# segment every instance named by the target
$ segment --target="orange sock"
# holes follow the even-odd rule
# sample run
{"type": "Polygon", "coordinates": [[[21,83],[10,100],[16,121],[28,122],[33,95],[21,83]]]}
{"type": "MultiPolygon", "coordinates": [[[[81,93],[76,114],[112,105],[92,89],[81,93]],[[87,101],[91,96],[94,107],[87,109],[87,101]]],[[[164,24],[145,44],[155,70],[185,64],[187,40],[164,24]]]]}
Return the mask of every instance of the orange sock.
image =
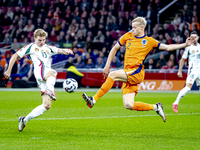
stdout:
{"type": "Polygon", "coordinates": [[[154,106],[154,105],[149,104],[141,102],[134,102],[134,106],[133,106],[132,110],[142,111],[146,111],[153,110],[154,106]]]}
{"type": "Polygon", "coordinates": [[[107,77],[106,81],[104,83],[99,90],[95,95],[93,98],[95,99],[96,102],[99,98],[100,98],[105,94],[112,88],[114,81],[111,77],[107,77]]]}

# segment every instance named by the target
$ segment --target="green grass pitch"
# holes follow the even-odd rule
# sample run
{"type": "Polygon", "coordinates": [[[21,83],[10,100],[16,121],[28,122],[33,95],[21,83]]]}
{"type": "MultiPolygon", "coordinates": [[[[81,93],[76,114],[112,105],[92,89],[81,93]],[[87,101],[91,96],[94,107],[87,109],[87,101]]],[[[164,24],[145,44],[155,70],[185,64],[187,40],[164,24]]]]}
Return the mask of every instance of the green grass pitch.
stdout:
{"type": "MultiPolygon", "coordinates": [[[[135,101],[140,101],[153,104],[160,102],[162,103],[167,117],[166,124],[162,121],[161,117],[157,115],[154,111],[147,111],[143,112],[126,110],[123,105],[122,95],[121,92],[109,92],[102,98],[98,101],[92,109],[88,108],[82,98],[82,92],[76,92],[71,94],[64,92],[56,92],[58,101],[52,102],[52,108],[43,114],[43,115],[28,122],[23,132],[18,132],[18,117],[22,115],[25,116],[34,108],[42,103],[40,92],[36,91],[0,91],[0,149],[5,150],[16,150],[14,149],[30,150],[34,149],[41,150],[49,149],[62,150],[80,150],[84,149],[93,150],[121,150],[138,149],[136,150],[163,149],[176,150],[191,149],[195,150],[200,149],[200,94],[189,93],[181,100],[179,107],[179,113],[175,114],[172,109],[172,103],[175,99],[178,93],[140,93],[136,96],[135,101]]],[[[89,95],[94,95],[96,92],[85,92],[89,95]]]]}

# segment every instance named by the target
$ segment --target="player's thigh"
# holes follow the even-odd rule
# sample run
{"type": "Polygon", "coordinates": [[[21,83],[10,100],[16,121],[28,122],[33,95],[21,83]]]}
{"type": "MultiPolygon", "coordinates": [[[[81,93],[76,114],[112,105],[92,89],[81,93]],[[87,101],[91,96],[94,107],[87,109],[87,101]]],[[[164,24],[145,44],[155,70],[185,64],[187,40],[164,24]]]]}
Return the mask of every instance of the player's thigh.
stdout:
{"type": "Polygon", "coordinates": [[[134,99],[136,94],[135,93],[135,92],[131,93],[128,93],[123,95],[123,103],[126,108],[132,109],[134,105],[134,99]]]}
{"type": "Polygon", "coordinates": [[[115,81],[119,81],[126,82],[127,80],[127,76],[124,70],[116,70],[118,71],[113,71],[109,73],[109,77],[110,77],[115,81]]]}
{"type": "Polygon", "coordinates": [[[193,71],[189,74],[188,75],[186,80],[186,84],[192,84],[193,85],[195,80],[197,80],[199,75],[198,72],[194,71],[193,71]]]}
{"type": "Polygon", "coordinates": [[[57,72],[53,69],[49,69],[51,70],[47,70],[47,72],[45,74],[45,79],[46,81],[48,77],[52,76],[56,77],[57,76],[57,72]]]}

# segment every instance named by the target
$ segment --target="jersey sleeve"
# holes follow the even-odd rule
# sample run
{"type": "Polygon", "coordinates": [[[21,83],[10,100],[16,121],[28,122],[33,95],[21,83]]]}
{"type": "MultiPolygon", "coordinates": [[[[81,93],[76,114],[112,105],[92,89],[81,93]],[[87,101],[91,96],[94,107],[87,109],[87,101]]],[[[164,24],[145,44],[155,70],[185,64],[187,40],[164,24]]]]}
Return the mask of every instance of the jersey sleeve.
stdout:
{"type": "Polygon", "coordinates": [[[122,46],[126,43],[127,38],[127,34],[129,33],[127,33],[125,34],[119,38],[118,43],[121,47],[122,46]]]}
{"type": "Polygon", "coordinates": [[[31,48],[33,44],[32,43],[23,47],[18,51],[17,52],[17,53],[21,58],[25,56],[26,55],[30,54],[31,52],[31,48]]]}
{"type": "Polygon", "coordinates": [[[159,47],[161,43],[153,38],[150,38],[150,41],[152,45],[152,47],[155,47],[159,49],[159,47]]]}
{"type": "Polygon", "coordinates": [[[46,45],[50,50],[50,55],[53,55],[58,54],[58,48],[54,46],[50,45],[46,45]]]}
{"type": "Polygon", "coordinates": [[[188,57],[189,49],[190,48],[186,47],[184,52],[182,56],[182,58],[187,59],[188,57]]]}

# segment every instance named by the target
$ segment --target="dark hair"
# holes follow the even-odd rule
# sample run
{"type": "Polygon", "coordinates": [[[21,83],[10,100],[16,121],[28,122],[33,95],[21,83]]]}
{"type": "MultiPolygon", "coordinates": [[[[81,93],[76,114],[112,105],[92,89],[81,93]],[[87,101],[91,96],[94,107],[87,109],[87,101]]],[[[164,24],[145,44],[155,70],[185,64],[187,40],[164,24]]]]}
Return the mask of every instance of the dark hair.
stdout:
{"type": "Polygon", "coordinates": [[[195,34],[198,36],[198,35],[197,31],[192,31],[190,34],[190,35],[195,34]]]}

